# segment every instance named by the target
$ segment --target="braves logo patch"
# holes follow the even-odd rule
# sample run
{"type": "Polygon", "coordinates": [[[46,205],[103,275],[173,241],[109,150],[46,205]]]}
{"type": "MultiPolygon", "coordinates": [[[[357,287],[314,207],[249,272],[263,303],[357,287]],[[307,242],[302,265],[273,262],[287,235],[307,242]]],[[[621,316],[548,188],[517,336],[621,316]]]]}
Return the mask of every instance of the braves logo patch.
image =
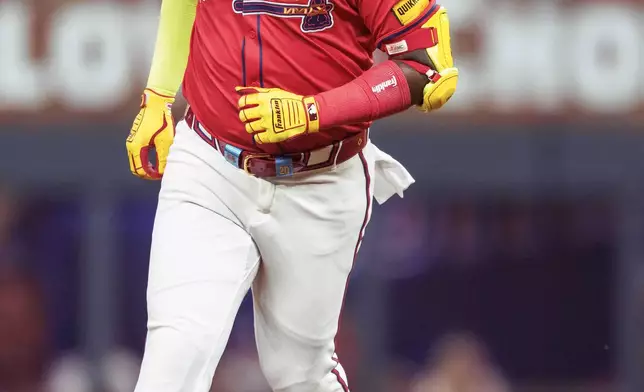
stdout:
{"type": "Polygon", "coordinates": [[[233,0],[233,9],[235,13],[246,15],[262,14],[285,18],[301,18],[301,31],[307,33],[323,31],[333,26],[333,17],[332,12],[335,5],[328,0],[311,0],[306,4],[281,3],[275,2],[256,0],[244,1],[246,0],[233,0]]]}

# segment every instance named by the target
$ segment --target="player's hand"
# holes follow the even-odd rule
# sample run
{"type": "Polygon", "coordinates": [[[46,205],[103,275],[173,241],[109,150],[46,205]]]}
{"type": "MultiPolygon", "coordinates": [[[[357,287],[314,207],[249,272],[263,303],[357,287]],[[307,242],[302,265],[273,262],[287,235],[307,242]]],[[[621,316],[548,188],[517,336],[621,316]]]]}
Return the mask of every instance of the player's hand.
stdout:
{"type": "Polygon", "coordinates": [[[248,133],[253,135],[254,139],[258,144],[277,143],[305,134],[319,131],[319,119],[316,102],[313,97],[306,97],[275,88],[236,87],[236,91],[242,95],[238,102],[240,120],[245,124],[245,128],[248,133]]]}
{"type": "Polygon", "coordinates": [[[162,95],[150,89],[145,89],[142,98],[140,111],[135,119],[126,143],[131,172],[142,179],[159,180],[163,175],[167,160],[167,156],[175,134],[174,124],[171,112],[171,106],[174,101],[173,97],[162,95]],[[149,163],[149,153],[153,147],[156,151],[156,163],[149,163]]]}

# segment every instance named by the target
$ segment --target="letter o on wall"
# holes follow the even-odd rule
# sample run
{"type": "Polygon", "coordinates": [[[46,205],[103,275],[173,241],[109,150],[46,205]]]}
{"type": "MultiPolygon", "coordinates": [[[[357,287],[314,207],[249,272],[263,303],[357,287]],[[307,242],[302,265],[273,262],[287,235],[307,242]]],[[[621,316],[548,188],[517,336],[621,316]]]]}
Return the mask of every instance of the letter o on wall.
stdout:
{"type": "Polygon", "coordinates": [[[98,110],[110,108],[118,104],[129,91],[130,67],[127,51],[125,31],[121,9],[117,5],[97,3],[67,6],[57,14],[52,22],[52,31],[50,43],[51,57],[51,83],[55,88],[55,93],[65,105],[73,109],[98,110]]]}

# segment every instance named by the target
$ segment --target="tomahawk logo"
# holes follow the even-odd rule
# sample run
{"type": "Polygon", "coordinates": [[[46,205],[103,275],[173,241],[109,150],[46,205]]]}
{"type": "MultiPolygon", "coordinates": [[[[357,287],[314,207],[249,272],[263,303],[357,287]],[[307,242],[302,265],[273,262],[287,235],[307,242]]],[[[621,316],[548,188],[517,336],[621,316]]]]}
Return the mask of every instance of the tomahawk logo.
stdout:
{"type": "Polygon", "coordinates": [[[372,87],[372,91],[375,93],[379,93],[383,92],[386,88],[391,87],[393,87],[397,86],[397,81],[395,76],[392,76],[392,78],[378,84],[372,87]]]}
{"type": "Polygon", "coordinates": [[[235,13],[246,15],[264,14],[282,18],[301,18],[302,20],[300,27],[301,31],[307,33],[323,31],[333,26],[333,17],[332,12],[335,5],[328,0],[309,0],[308,4],[302,4],[284,3],[256,0],[233,0],[233,9],[235,13]]]}

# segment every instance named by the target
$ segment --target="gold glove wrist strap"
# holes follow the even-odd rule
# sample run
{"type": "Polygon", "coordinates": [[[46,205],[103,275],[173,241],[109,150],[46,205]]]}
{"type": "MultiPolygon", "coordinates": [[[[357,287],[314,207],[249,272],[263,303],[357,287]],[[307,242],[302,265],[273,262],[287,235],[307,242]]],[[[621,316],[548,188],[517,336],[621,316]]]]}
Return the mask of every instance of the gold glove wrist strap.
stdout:
{"type": "Polygon", "coordinates": [[[142,98],[141,107],[148,106],[154,106],[158,105],[161,106],[165,105],[169,110],[175,99],[173,96],[161,94],[158,92],[150,88],[146,88],[142,94],[142,98]]]}

